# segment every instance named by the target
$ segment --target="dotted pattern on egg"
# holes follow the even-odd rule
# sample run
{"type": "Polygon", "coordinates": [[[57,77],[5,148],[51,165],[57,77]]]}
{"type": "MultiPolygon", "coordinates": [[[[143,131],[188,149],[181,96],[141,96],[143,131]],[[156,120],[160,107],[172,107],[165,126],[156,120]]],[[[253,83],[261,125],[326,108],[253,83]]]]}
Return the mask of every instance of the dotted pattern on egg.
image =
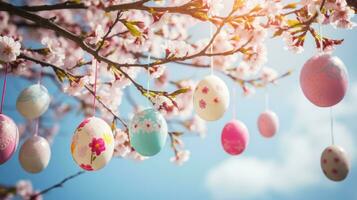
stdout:
{"type": "Polygon", "coordinates": [[[338,146],[334,145],[330,145],[332,146],[327,147],[322,154],[321,159],[321,167],[325,175],[331,180],[336,181],[340,181],[344,180],[347,176],[350,168],[348,159],[347,158],[346,154],[342,148],[338,146]]]}

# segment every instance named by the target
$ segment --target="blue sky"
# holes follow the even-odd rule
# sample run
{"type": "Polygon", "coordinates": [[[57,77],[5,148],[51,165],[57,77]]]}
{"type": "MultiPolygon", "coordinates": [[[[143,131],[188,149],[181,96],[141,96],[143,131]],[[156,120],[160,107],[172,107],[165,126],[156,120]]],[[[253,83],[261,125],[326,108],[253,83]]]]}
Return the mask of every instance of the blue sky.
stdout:
{"type": "MultiPolygon", "coordinates": [[[[345,38],[344,43],[333,53],[342,59],[349,70],[350,86],[345,99],[334,110],[336,119],[336,143],[344,147],[350,155],[352,164],[351,172],[346,180],[340,183],[332,183],[321,173],[319,156],[324,148],[330,144],[329,131],[329,113],[327,109],[316,108],[304,98],[298,83],[299,72],[304,62],[317,52],[312,45],[312,40],[308,40],[305,50],[302,54],[296,55],[284,50],[281,39],[268,39],[268,65],[283,73],[287,70],[293,68],[294,74],[280,81],[278,85],[269,87],[270,106],[280,117],[280,131],[273,139],[267,140],[259,135],[256,125],[257,116],[264,110],[264,90],[258,90],[256,95],[246,98],[239,95],[237,100],[231,102],[236,104],[238,118],[247,124],[250,134],[250,145],[242,156],[232,157],[224,153],[220,144],[220,134],[225,122],[229,121],[232,115],[229,111],[220,121],[208,123],[207,137],[203,139],[189,134],[183,138],[187,148],[192,152],[189,162],[180,167],[169,162],[172,152],[168,144],[161,153],[150,159],[142,162],[120,159],[113,159],[108,166],[98,172],[87,173],[65,184],[63,188],[57,189],[45,195],[45,199],[154,199],[303,199],[357,199],[355,187],[357,183],[356,160],[356,150],[355,146],[357,125],[354,121],[357,116],[357,77],[355,44],[357,45],[356,30],[347,31],[324,28],[324,33],[333,38],[345,38]]],[[[52,157],[48,168],[40,174],[33,175],[22,171],[18,161],[18,152],[5,164],[0,166],[0,183],[12,185],[19,179],[29,179],[34,183],[34,187],[40,190],[60,181],[64,177],[80,170],[74,162],[70,153],[70,143],[73,131],[83,118],[73,113],[61,122],[61,129],[52,146],[52,157]]],[[[5,113],[19,123],[23,120],[15,109],[15,101],[18,94],[29,82],[16,79],[12,77],[9,80],[5,113]]],[[[193,70],[183,66],[169,65],[169,73],[174,80],[193,75],[198,80],[208,74],[210,70],[193,70]],[[183,75],[181,68],[187,69],[183,75]]],[[[55,87],[48,81],[44,81],[52,95],[57,94],[55,87]]],[[[131,112],[131,107],[125,102],[120,109],[121,113],[131,112]]],[[[231,89],[233,83],[225,77],[221,76],[231,89]]],[[[72,102],[71,97],[64,97],[64,101],[72,102]]],[[[131,89],[132,94],[136,91],[131,89]]]]}

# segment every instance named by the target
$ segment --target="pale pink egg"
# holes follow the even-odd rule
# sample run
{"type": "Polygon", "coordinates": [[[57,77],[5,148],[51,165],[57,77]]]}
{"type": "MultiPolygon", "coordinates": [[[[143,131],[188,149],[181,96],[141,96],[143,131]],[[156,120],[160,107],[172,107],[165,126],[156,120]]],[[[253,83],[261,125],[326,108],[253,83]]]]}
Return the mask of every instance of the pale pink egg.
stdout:
{"type": "Polygon", "coordinates": [[[225,125],[222,131],[221,140],[222,145],[224,150],[229,154],[234,155],[238,155],[242,153],[246,148],[248,144],[249,140],[249,135],[248,130],[244,123],[238,120],[232,120],[225,125]]]}
{"type": "Polygon", "coordinates": [[[24,170],[30,173],[38,173],[42,171],[48,166],[50,159],[51,155],[51,151],[50,146],[48,142],[45,138],[38,136],[32,136],[31,138],[27,139],[21,147],[20,149],[19,156],[19,160],[21,165],[24,170]]]}
{"type": "Polygon", "coordinates": [[[324,150],[321,156],[321,167],[326,177],[333,181],[340,181],[344,180],[347,176],[349,172],[350,168],[350,163],[348,158],[344,150],[339,146],[335,145],[331,145],[324,150]]]}
{"type": "Polygon", "coordinates": [[[317,106],[322,107],[329,107],[335,105],[341,101],[344,97],[348,86],[348,77],[347,70],[345,66],[341,60],[337,57],[329,54],[319,54],[309,59],[304,65],[301,72],[300,77],[300,83],[302,90],[304,94],[311,102],[317,106]]]}
{"type": "Polygon", "coordinates": [[[269,138],[274,136],[278,130],[279,128],[279,120],[277,115],[272,111],[268,110],[260,114],[260,115],[257,122],[259,131],[262,136],[269,138]]]}
{"type": "Polygon", "coordinates": [[[16,125],[11,118],[3,114],[0,114],[0,164],[2,164],[9,160],[15,151],[16,151],[19,139],[19,134],[18,129],[16,125]]]}

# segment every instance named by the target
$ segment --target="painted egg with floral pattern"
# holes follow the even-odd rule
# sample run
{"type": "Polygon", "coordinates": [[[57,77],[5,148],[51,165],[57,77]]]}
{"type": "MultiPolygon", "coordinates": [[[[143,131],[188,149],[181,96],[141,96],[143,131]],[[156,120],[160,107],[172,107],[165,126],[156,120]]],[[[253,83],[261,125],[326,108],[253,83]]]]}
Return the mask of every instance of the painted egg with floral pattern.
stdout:
{"type": "Polygon", "coordinates": [[[138,113],[134,116],[130,123],[129,128],[129,133],[131,146],[142,156],[151,156],[155,155],[160,152],[165,145],[168,133],[167,123],[163,116],[156,110],[152,108],[149,108],[138,113]]]}
{"type": "Polygon", "coordinates": [[[3,114],[0,114],[0,165],[4,163],[9,160],[15,151],[16,151],[19,139],[19,134],[18,129],[16,125],[12,119],[7,116],[3,114]]]}
{"type": "Polygon", "coordinates": [[[42,85],[38,84],[34,84],[24,89],[20,94],[17,99],[16,106],[21,115],[28,119],[33,119],[37,118],[46,112],[49,106],[50,102],[50,96],[47,89],[42,85]]]}
{"type": "Polygon", "coordinates": [[[300,77],[300,84],[303,92],[307,99],[311,102],[317,106],[322,107],[329,107],[335,105],[341,101],[344,97],[346,93],[348,85],[348,75],[347,70],[344,64],[338,57],[327,54],[319,54],[309,59],[304,65],[301,72],[300,77]]]}
{"type": "Polygon", "coordinates": [[[229,91],[225,83],[218,77],[214,75],[209,75],[199,82],[194,92],[193,96],[193,100],[194,108],[197,114],[203,119],[207,121],[214,121],[219,119],[223,116],[229,105],[229,91]]]}
{"type": "Polygon", "coordinates": [[[238,155],[242,153],[247,147],[249,142],[249,133],[247,128],[244,123],[238,120],[232,120],[225,125],[222,131],[221,137],[221,141],[223,148],[228,154],[233,155],[238,155]]]}
{"type": "Polygon", "coordinates": [[[38,173],[42,171],[48,166],[51,156],[51,151],[50,146],[48,142],[45,138],[38,136],[32,136],[31,138],[27,139],[21,147],[20,149],[19,156],[19,160],[21,165],[24,170],[30,173],[38,173]]]}
{"type": "Polygon", "coordinates": [[[333,181],[340,181],[344,180],[347,176],[349,172],[350,168],[350,163],[348,158],[344,149],[339,146],[335,145],[331,145],[324,150],[321,156],[321,167],[326,177],[333,181]]]}
{"type": "Polygon", "coordinates": [[[278,130],[279,128],[279,121],[278,116],[272,111],[268,110],[266,111],[265,111],[259,115],[258,120],[257,122],[259,131],[261,135],[267,138],[270,138],[274,136],[278,130]]]}
{"type": "Polygon", "coordinates": [[[72,156],[75,162],[83,169],[89,171],[95,171],[100,169],[107,165],[111,159],[113,155],[114,151],[114,139],[112,131],[110,126],[103,120],[99,118],[95,117],[89,117],[80,123],[75,132],[72,138],[71,149],[72,156]]]}

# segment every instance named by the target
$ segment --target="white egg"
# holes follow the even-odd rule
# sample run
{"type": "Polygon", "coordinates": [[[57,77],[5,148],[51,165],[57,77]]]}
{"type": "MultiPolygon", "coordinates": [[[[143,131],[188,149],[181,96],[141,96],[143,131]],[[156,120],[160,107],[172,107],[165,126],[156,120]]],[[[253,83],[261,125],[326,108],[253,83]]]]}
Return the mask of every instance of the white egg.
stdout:
{"type": "Polygon", "coordinates": [[[50,146],[48,142],[45,138],[38,136],[32,136],[31,138],[27,139],[21,147],[19,154],[19,160],[21,165],[24,170],[30,173],[38,173],[42,171],[48,166],[50,159],[51,155],[51,151],[50,146]]]}
{"type": "Polygon", "coordinates": [[[344,150],[339,146],[335,145],[331,145],[324,150],[321,156],[321,167],[326,177],[333,181],[340,181],[344,180],[347,176],[349,172],[350,168],[350,163],[348,158],[344,150]]]}
{"type": "Polygon", "coordinates": [[[99,118],[95,117],[91,117],[84,120],[77,128],[74,134],[72,139],[71,150],[72,156],[76,163],[83,169],[89,171],[93,171],[98,170],[102,168],[108,164],[112,157],[114,150],[114,139],[112,131],[109,125],[103,120],[99,118]]]}
{"type": "Polygon", "coordinates": [[[37,118],[46,112],[49,106],[50,102],[50,97],[48,93],[48,91],[43,85],[37,84],[35,84],[30,86],[22,91],[17,99],[16,106],[18,111],[26,118],[31,120],[37,118]]]}
{"type": "Polygon", "coordinates": [[[193,97],[194,108],[197,114],[203,119],[207,121],[214,121],[220,119],[224,114],[228,107],[229,103],[229,91],[225,83],[218,77],[213,75],[209,75],[199,82],[194,92],[193,97]]]}

